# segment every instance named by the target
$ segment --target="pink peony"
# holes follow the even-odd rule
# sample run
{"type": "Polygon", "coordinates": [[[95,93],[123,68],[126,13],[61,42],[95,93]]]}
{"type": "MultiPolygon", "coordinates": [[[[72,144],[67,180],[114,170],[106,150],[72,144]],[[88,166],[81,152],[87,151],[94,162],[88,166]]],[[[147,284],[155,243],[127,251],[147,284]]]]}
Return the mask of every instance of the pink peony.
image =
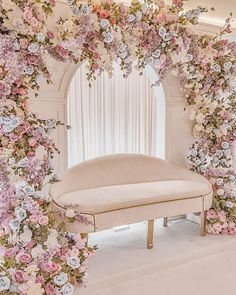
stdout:
{"type": "Polygon", "coordinates": [[[40,13],[39,11],[36,15],[37,20],[41,22],[44,22],[46,19],[46,15],[42,10],[40,13]]]}
{"type": "Polygon", "coordinates": [[[99,11],[99,14],[102,19],[104,19],[108,17],[109,16],[109,12],[107,10],[103,10],[103,9],[99,11]]]}
{"type": "Polygon", "coordinates": [[[48,31],[47,33],[47,37],[50,39],[54,39],[55,37],[55,33],[51,31],[48,31]]]}
{"type": "Polygon", "coordinates": [[[29,145],[33,147],[34,146],[37,144],[37,139],[35,138],[29,138],[28,141],[29,145]]]}
{"type": "Polygon", "coordinates": [[[17,93],[22,96],[25,96],[27,93],[26,89],[22,87],[20,87],[19,89],[18,87],[17,93]]]}
{"type": "Polygon", "coordinates": [[[39,283],[43,285],[45,281],[44,277],[42,276],[37,276],[35,282],[35,283],[39,283]]]}
{"type": "Polygon", "coordinates": [[[49,220],[47,216],[43,216],[39,218],[39,224],[45,226],[47,225],[49,220]]]}
{"type": "Polygon", "coordinates": [[[37,224],[38,223],[38,219],[37,216],[33,215],[32,214],[29,218],[30,222],[34,224],[37,224]]]}
{"type": "Polygon", "coordinates": [[[10,257],[12,257],[16,255],[16,248],[12,247],[14,248],[9,248],[5,250],[5,256],[10,257]]]}
{"type": "Polygon", "coordinates": [[[23,16],[25,20],[30,21],[33,15],[31,11],[28,9],[27,9],[23,12],[23,16]]]}
{"type": "Polygon", "coordinates": [[[33,64],[33,65],[37,64],[38,60],[38,58],[37,57],[33,55],[29,55],[27,58],[28,63],[33,64]]]}
{"type": "Polygon", "coordinates": [[[29,44],[27,39],[23,38],[24,39],[20,39],[19,43],[20,41],[20,46],[24,49],[26,49],[28,47],[28,43],[29,44]]]}
{"type": "Polygon", "coordinates": [[[16,270],[12,273],[12,277],[13,281],[15,281],[19,283],[23,283],[23,282],[27,281],[28,277],[28,275],[24,272],[21,270],[16,270]]]}
{"type": "Polygon", "coordinates": [[[26,264],[30,263],[31,259],[31,255],[27,253],[19,253],[17,256],[17,257],[19,260],[21,262],[25,264],[26,264]]]}
{"type": "Polygon", "coordinates": [[[53,262],[48,262],[50,263],[44,263],[41,265],[41,269],[46,272],[50,272],[48,273],[54,272],[58,269],[59,265],[58,264],[53,262]]]}
{"type": "Polygon", "coordinates": [[[45,288],[46,295],[57,295],[58,294],[57,290],[52,284],[48,283],[45,288]]]}

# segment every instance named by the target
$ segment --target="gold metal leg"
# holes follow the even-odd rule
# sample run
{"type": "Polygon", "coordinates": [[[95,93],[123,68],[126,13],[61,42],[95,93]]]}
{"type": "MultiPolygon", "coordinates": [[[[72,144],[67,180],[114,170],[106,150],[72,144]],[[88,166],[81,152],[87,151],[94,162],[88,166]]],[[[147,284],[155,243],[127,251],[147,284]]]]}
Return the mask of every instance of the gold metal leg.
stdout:
{"type": "Polygon", "coordinates": [[[154,226],[154,220],[148,220],[147,236],[147,249],[152,249],[153,247],[153,242],[154,226]]]}
{"type": "Polygon", "coordinates": [[[166,227],[168,226],[168,217],[164,217],[163,220],[163,226],[166,227]]]}
{"type": "Polygon", "coordinates": [[[206,223],[207,211],[202,211],[201,214],[201,236],[203,236],[203,238],[206,234],[206,223]]]}

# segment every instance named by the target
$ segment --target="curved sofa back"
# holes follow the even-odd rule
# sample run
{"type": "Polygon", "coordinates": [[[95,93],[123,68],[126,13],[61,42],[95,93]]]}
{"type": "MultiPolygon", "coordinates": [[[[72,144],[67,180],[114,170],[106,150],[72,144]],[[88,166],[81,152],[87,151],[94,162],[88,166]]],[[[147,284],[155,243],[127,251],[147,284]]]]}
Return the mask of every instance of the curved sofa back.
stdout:
{"type": "Polygon", "coordinates": [[[210,183],[203,177],[196,173],[190,171],[186,168],[182,168],[172,164],[170,162],[153,157],[143,155],[131,154],[117,154],[96,158],[82,163],[69,168],[62,181],[61,181],[50,186],[50,193],[53,199],[56,199],[63,194],[74,191],[92,188],[107,186],[126,184],[149,182],[171,180],[193,180],[207,182],[211,188],[210,183]]]}

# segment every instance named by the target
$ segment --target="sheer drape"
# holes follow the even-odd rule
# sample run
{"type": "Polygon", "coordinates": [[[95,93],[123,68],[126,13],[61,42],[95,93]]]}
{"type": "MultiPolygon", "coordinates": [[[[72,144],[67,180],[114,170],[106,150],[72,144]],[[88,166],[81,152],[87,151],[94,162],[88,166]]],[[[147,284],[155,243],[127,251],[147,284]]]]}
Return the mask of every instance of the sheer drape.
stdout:
{"type": "Polygon", "coordinates": [[[86,77],[86,66],[84,63],[76,73],[70,85],[68,101],[68,112],[69,124],[72,128],[69,131],[68,139],[69,147],[69,166],[97,156],[108,154],[125,152],[152,155],[156,155],[156,100],[154,91],[146,75],[141,76],[135,71],[125,80],[118,66],[115,66],[113,78],[109,78],[105,72],[93,83],[90,89],[86,77]]]}

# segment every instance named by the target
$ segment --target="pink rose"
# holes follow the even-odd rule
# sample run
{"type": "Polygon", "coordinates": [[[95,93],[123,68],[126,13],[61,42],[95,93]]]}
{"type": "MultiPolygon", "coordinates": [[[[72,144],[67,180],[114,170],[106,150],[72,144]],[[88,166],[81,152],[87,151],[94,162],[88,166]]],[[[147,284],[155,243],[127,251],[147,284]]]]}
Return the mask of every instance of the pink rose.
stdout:
{"type": "Polygon", "coordinates": [[[19,283],[23,283],[23,282],[27,281],[28,277],[26,273],[21,270],[15,270],[17,271],[13,272],[12,277],[13,281],[15,281],[19,283]]]}
{"type": "Polygon", "coordinates": [[[29,249],[33,248],[36,244],[36,242],[37,241],[33,240],[29,242],[25,245],[25,248],[29,249]]]}
{"type": "Polygon", "coordinates": [[[45,280],[43,276],[37,276],[35,282],[37,283],[44,284],[45,280]]]}
{"type": "Polygon", "coordinates": [[[33,55],[29,55],[27,58],[27,60],[29,63],[34,65],[37,64],[38,60],[38,58],[37,57],[33,55]]]}
{"type": "Polygon", "coordinates": [[[30,25],[35,28],[38,26],[38,22],[36,18],[34,17],[32,17],[30,21],[30,25]]]}
{"type": "Polygon", "coordinates": [[[172,0],[172,2],[175,6],[179,8],[183,7],[183,0],[172,0]]]}
{"type": "Polygon", "coordinates": [[[27,253],[19,253],[17,256],[17,257],[19,260],[21,262],[25,264],[26,264],[30,263],[31,259],[31,255],[27,253]]]}
{"type": "Polygon", "coordinates": [[[49,220],[47,216],[43,216],[39,218],[39,224],[45,226],[47,225],[49,220]]]}
{"type": "Polygon", "coordinates": [[[32,17],[33,16],[31,11],[28,9],[27,9],[23,12],[23,16],[25,20],[30,21],[32,17]]]}
{"type": "Polygon", "coordinates": [[[36,17],[38,21],[42,22],[46,20],[46,16],[44,12],[43,11],[38,13],[37,13],[36,17]]]}
{"type": "Polygon", "coordinates": [[[28,40],[24,38],[25,39],[20,39],[20,46],[24,49],[26,49],[28,46],[28,40]]]}
{"type": "Polygon", "coordinates": [[[34,146],[36,145],[37,141],[37,139],[35,138],[32,138],[28,139],[28,141],[29,145],[33,147],[34,146]]]}
{"type": "Polygon", "coordinates": [[[45,288],[46,295],[57,295],[58,291],[57,293],[57,290],[52,284],[48,283],[45,288]]]}
{"type": "Polygon", "coordinates": [[[55,37],[55,33],[51,31],[48,31],[47,33],[47,37],[50,39],[54,39],[55,37]]]}
{"type": "Polygon", "coordinates": [[[25,96],[27,94],[27,90],[26,92],[25,88],[21,87],[19,89],[18,87],[17,93],[22,96],[25,96]]]}
{"type": "Polygon", "coordinates": [[[102,10],[104,9],[100,10],[99,14],[102,19],[104,19],[108,17],[109,16],[109,12],[106,10],[102,10]]]}
{"type": "Polygon", "coordinates": [[[13,133],[10,133],[9,135],[9,139],[12,141],[17,141],[19,138],[19,136],[13,133]]]}
{"type": "Polygon", "coordinates": [[[4,90],[5,88],[5,84],[4,84],[0,82],[0,91],[4,90]]]}
{"type": "Polygon", "coordinates": [[[6,250],[5,251],[5,256],[10,257],[12,257],[16,255],[16,250],[13,246],[13,248],[9,248],[6,250]]]}
{"type": "Polygon", "coordinates": [[[53,262],[48,262],[50,263],[45,263],[41,265],[41,269],[46,272],[54,272],[58,269],[59,265],[58,264],[53,262]]]}
{"type": "Polygon", "coordinates": [[[56,1],[54,0],[48,0],[50,1],[50,5],[53,7],[55,7],[56,3],[56,1]]]}
{"type": "Polygon", "coordinates": [[[33,215],[32,214],[29,218],[30,222],[34,224],[37,224],[38,223],[38,219],[37,216],[33,215]]]}

